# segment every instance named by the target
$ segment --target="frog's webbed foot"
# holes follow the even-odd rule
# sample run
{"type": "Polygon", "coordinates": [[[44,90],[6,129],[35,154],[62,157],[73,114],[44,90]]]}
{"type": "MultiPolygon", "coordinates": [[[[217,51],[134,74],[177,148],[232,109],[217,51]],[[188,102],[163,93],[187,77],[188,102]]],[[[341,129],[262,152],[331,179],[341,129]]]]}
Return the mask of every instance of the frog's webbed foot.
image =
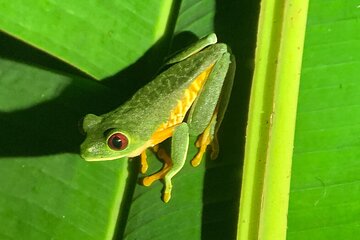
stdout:
{"type": "Polygon", "coordinates": [[[158,158],[162,160],[164,163],[164,164],[161,170],[155,173],[144,178],[143,177],[142,184],[145,186],[149,186],[154,182],[157,180],[164,179],[165,176],[172,166],[172,162],[170,157],[166,152],[164,149],[156,147],[154,150],[157,154],[158,158]]]}
{"type": "Polygon", "coordinates": [[[207,147],[210,143],[211,141],[208,127],[199,137],[195,144],[199,149],[198,153],[196,155],[191,161],[192,166],[195,167],[199,165],[200,164],[204,154],[206,151],[207,147]]]}
{"type": "Polygon", "coordinates": [[[216,110],[209,124],[205,129],[203,133],[199,136],[195,144],[199,149],[198,153],[196,155],[191,161],[192,166],[195,167],[199,165],[200,164],[204,154],[206,151],[208,145],[210,145],[212,150],[211,155],[211,159],[215,159],[217,157],[219,149],[216,133],[214,133],[214,127],[216,123],[217,112],[216,110]]]}

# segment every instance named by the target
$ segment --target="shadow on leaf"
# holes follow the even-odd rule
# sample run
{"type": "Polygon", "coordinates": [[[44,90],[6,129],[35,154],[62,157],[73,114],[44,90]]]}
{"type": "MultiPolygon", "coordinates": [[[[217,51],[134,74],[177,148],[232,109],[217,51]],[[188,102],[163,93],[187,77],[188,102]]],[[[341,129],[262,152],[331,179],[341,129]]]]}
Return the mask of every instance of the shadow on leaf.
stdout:
{"type": "Polygon", "coordinates": [[[163,58],[159,52],[162,42],[161,40],[156,44],[141,58],[135,63],[117,74],[100,82],[88,78],[82,73],[68,65],[46,54],[4,34],[0,34],[0,42],[6,42],[8,47],[0,49],[0,65],[4,64],[13,66],[2,74],[2,81],[12,81],[14,84],[9,91],[13,99],[6,99],[3,105],[8,101],[16,101],[20,98],[27,99],[38,99],[39,103],[24,109],[12,111],[0,111],[0,156],[4,157],[23,156],[42,156],[61,153],[78,153],[80,145],[84,138],[79,128],[79,122],[86,114],[91,113],[99,115],[107,112],[117,107],[127,100],[134,92],[150,80],[162,63],[163,58]],[[48,86],[54,87],[57,83],[60,87],[56,97],[47,101],[40,101],[48,86]],[[26,69],[26,73],[35,74],[24,76],[20,70],[26,69]],[[154,58],[157,64],[154,65],[154,58]]]}

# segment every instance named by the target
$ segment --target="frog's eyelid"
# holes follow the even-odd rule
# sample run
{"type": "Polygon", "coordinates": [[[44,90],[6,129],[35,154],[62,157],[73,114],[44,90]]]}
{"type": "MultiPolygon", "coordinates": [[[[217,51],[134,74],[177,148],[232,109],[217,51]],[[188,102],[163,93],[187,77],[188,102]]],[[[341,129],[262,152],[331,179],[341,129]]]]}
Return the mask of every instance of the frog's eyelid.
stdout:
{"type": "Polygon", "coordinates": [[[103,135],[106,139],[108,137],[110,132],[111,132],[116,128],[109,128],[111,129],[106,129],[108,130],[104,131],[103,135]]]}

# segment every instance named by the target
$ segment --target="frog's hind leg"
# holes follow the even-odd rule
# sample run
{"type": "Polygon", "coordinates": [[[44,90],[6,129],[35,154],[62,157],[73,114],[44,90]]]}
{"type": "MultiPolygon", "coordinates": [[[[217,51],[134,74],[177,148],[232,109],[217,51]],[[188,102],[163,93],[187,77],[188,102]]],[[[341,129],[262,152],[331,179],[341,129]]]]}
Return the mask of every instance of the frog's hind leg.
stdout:
{"type": "Polygon", "coordinates": [[[191,162],[194,167],[199,165],[208,145],[212,147],[211,159],[213,159],[217,157],[219,149],[217,139],[217,133],[228,104],[233,83],[235,68],[235,58],[229,53],[224,53],[224,55],[217,61],[204,86],[201,93],[196,100],[190,111],[188,121],[191,135],[199,136],[196,145],[199,149],[198,153],[191,162]]]}
{"type": "Polygon", "coordinates": [[[222,90],[222,93],[215,113],[216,115],[216,122],[214,126],[211,144],[211,148],[212,150],[211,155],[211,159],[216,159],[218,155],[219,151],[219,147],[217,135],[220,126],[224,117],[230,99],[231,91],[233,86],[233,82],[236,68],[236,62],[235,57],[231,54],[230,59],[231,63],[230,63],[227,75],[226,76],[222,90]]]}

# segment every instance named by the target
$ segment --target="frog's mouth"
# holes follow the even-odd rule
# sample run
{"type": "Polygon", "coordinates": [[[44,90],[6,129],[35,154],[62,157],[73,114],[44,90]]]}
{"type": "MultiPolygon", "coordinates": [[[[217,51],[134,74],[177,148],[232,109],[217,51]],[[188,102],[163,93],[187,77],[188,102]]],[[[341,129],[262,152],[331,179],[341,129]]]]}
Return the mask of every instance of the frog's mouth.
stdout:
{"type": "Polygon", "coordinates": [[[90,157],[83,153],[81,153],[80,156],[85,160],[90,162],[94,162],[99,161],[97,162],[104,161],[113,160],[121,158],[122,157],[90,157]]]}

